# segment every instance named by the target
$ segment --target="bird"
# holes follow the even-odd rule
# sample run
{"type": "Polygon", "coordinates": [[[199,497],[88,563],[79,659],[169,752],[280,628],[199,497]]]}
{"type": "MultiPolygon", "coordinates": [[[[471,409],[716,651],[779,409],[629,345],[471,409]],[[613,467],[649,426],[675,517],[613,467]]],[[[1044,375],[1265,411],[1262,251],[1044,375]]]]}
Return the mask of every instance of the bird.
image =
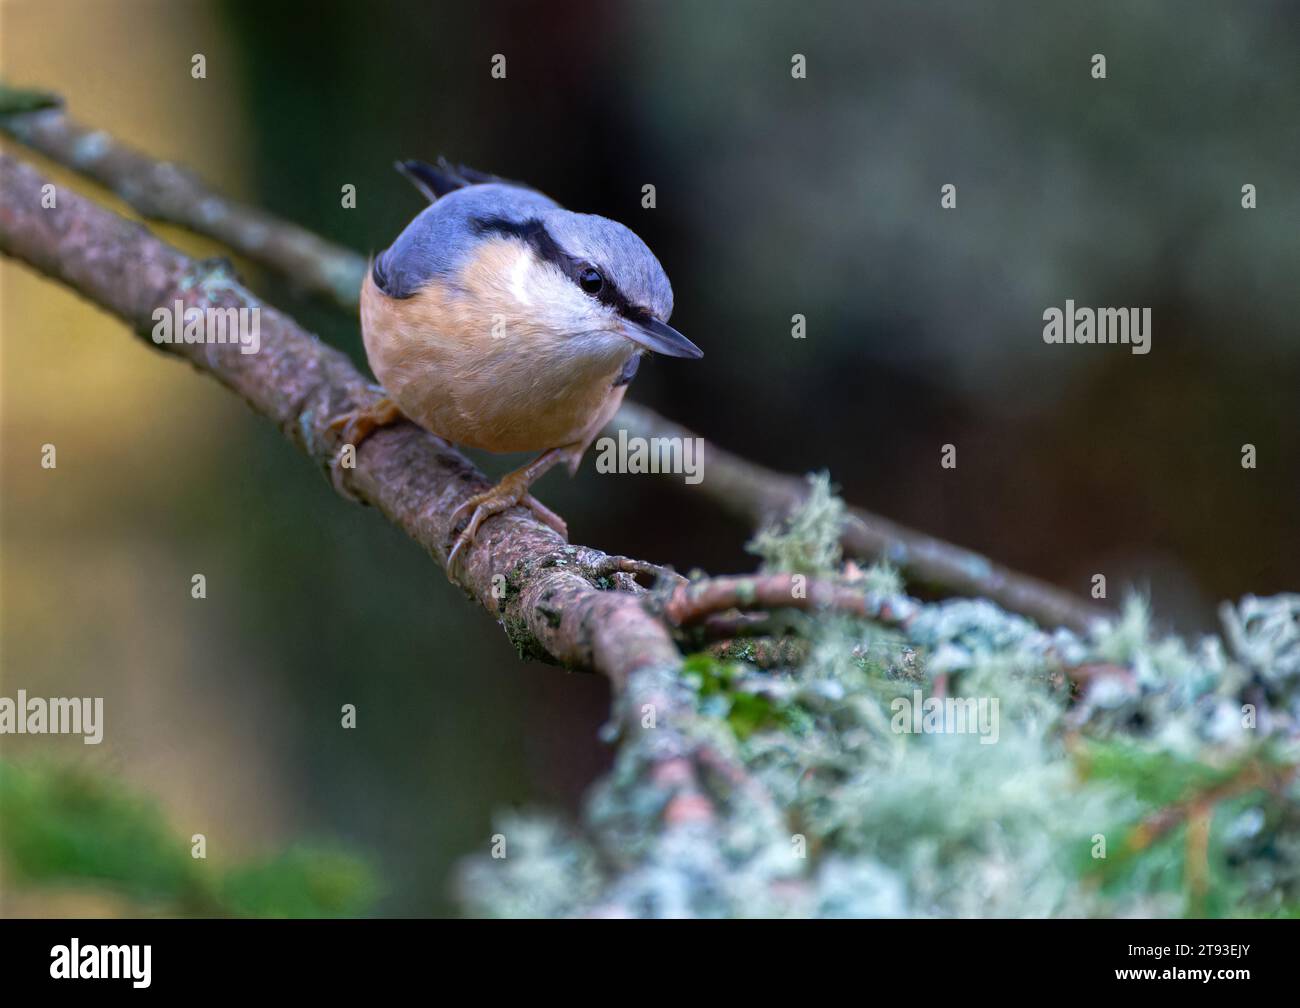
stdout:
{"type": "Polygon", "coordinates": [[[565,464],[574,476],[588,446],[618,409],[645,353],[698,360],[704,352],[667,323],[673,309],[673,289],[659,260],[629,227],[600,215],[572,212],[531,187],[443,160],[434,165],[413,159],[394,165],[430,201],[386,250],[372,257],[360,293],[360,321],[366,356],[383,394],[377,401],[335,417],[330,426],[356,449],[375,429],[407,419],[448,442],[496,453],[541,452],[534,460],[504,476],[495,486],[466,500],[452,516],[451,529],[470,516],[446,558],[451,574],[487,519],[512,507],[523,505],[567,540],[565,521],[530,494],[530,486],[556,465],[565,464]]]}

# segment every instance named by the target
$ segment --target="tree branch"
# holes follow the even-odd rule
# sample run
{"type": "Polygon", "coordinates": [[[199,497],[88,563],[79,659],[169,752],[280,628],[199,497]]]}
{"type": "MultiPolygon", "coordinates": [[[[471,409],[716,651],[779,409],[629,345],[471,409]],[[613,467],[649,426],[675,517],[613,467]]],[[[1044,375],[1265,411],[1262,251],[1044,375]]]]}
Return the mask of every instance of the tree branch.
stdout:
{"type": "MultiPolygon", "coordinates": [[[[366,264],[363,257],[259,209],[228,199],[176,165],[159,161],[69,119],[60,108],[0,116],[0,129],[56,162],[77,171],[109,188],[145,217],[173,223],[222,242],[236,252],[271,267],[307,289],[325,295],[344,308],[355,309],[366,264]]],[[[862,509],[850,507],[841,546],[849,556],[886,558],[911,580],[957,594],[985,597],[1044,626],[1065,626],[1079,633],[1108,613],[1076,595],[998,565],[979,554],[910,529],[862,509]]],[[[773,472],[705,441],[708,477],[696,488],[754,529],[789,515],[804,499],[808,488],[801,477],[773,472]]],[[[646,438],[698,437],[694,433],[644,407],[626,401],[606,429],[646,438]]]]}
{"type": "Polygon", "coordinates": [[[175,224],[219,241],[244,256],[269,265],[309,291],[325,295],[346,309],[356,308],[366,265],[364,258],[305,229],[253,207],[225,197],[176,164],[158,160],[114,140],[109,134],[72,122],[58,107],[29,113],[0,116],[0,129],[57,163],[78,172],[108,188],[145,218],[175,224]]]}
{"type": "Polygon", "coordinates": [[[915,612],[915,604],[900,604],[900,600],[887,598],[874,599],[859,587],[790,574],[765,575],[716,577],[675,587],[663,607],[664,616],[675,626],[689,626],[700,622],[713,615],[734,610],[771,610],[792,609],[808,612],[834,612],[905,630],[915,612]]]}

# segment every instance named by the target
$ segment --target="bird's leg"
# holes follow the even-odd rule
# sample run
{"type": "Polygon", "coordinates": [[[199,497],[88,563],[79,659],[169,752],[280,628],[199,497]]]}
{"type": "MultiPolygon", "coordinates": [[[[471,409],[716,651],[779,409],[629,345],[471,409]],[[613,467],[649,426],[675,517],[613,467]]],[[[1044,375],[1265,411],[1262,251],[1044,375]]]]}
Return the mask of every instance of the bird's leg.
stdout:
{"type": "Polygon", "coordinates": [[[342,495],[354,501],[358,499],[345,486],[343,481],[342,464],[346,445],[351,445],[354,453],[353,459],[355,465],[355,449],[378,428],[398,422],[404,418],[400,408],[384,394],[379,400],[334,417],[329,424],[329,430],[340,433],[344,444],[335,455],[330,464],[331,482],[342,495]]]}
{"type": "Polygon", "coordinates": [[[547,451],[528,464],[508,474],[492,489],[475,495],[461,505],[452,516],[450,527],[454,529],[464,513],[472,509],[470,520],[456,541],[448,556],[447,567],[450,573],[464,548],[472,544],[479,528],[486,519],[513,506],[520,505],[527,507],[542,521],[567,539],[568,533],[565,521],[528,493],[528,487],[558,463],[572,461],[572,448],[555,448],[547,451]]]}
{"type": "Polygon", "coordinates": [[[378,428],[392,424],[402,419],[403,415],[395,403],[385,395],[381,398],[367,405],[339,415],[332,419],[329,425],[331,431],[340,432],[345,443],[351,443],[355,449],[378,428]]]}

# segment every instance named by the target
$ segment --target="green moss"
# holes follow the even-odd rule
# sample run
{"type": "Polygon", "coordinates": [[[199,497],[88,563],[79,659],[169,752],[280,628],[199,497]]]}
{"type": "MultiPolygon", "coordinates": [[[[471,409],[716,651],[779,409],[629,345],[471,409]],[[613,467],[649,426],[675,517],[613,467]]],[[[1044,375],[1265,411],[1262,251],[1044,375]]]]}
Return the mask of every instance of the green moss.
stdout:
{"type": "Polygon", "coordinates": [[[696,653],[683,660],[683,679],[694,687],[699,698],[701,709],[725,722],[738,739],[745,739],[761,729],[791,728],[800,722],[794,706],[779,701],[769,694],[755,689],[746,665],[740,662],[730,663],[724,662],[707,653],[696,653]]]}
{"type": "Polygon", "coordinates": [[[19,88],[0,83],[0,115],[7,115],[30,112],[48,108],[61,107],[63,103],[61,97],[54,93],[39,90],[19,88]]]}
{"type": "Polygon", "coordinates": [[[191,856],[190,839],[178,836],[167,825],[157,805],[114,782],[75,767],[56,764],[0,761],[0,855],[11,885],[79,884],[109,889],[151,911],[204,915],[319,917],[362,914],[372,902],[377,888],[370,869],[356,858],[336,850],[298,847],[257,863],[221,867],[191,856]]]}

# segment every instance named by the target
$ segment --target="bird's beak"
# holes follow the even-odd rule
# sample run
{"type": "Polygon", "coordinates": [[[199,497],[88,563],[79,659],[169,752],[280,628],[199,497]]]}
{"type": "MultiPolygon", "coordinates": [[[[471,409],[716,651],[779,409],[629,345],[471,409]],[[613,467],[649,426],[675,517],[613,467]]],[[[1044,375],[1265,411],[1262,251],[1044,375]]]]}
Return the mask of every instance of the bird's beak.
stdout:
{"type": "Polygon", "coordinates": [[[650,318],[645,322],[626,320],[623,325],[624,334],[627,338],[650,351],[668,356],[695,359],[703,358],[703,351],[675,329],[657,319],[650,318]]]}

